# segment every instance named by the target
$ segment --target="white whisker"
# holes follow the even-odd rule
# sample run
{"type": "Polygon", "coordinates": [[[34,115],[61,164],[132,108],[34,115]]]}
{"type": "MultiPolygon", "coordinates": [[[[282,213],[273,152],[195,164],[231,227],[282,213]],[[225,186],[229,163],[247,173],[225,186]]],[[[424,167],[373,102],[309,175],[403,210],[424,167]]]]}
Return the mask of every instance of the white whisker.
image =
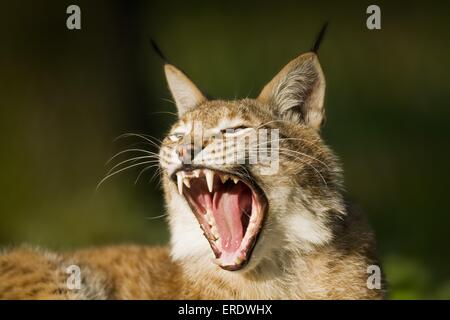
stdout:
{"type": "Polygon", "coordinates": [[[155,156],[149,155],[145,156],[141,156],[132,158],[122,161],[114,166],[106,173],[109,174],[116,169],[116,168],[121,166],[121,165],[126,163],[135,161],[143,159],[153,159],[150,161],[155,162],[159,162],[159,160],[157,157],[155,160],[155,156]]]}
{"type": "MultiPolygon", "coordinates": [[[[116,138],[115,141],[116,141],[123,138],[134,137],[138,137],[150,143],[157,148],[161,147],[160,146],[152,140],[149,137],[142,134],[132,133],[125,133],[116,138]]],[[[160,140],[153,137],[152,138],[156,140],[158,141],[156,142],[162,143],[160,140]]]]}
{"type": "Polygon", "coordinates": [[[153,165],[145,167],[145,168],[141,170],[136,179],[134,183],[134,184],[138,184],[137,183],[139,180],[142,174],[148,170],[156,166],[160,167],[159,166],[159,164],[153,164],[153,165]]]}
{"type": "Polygon", "coordinates": [[[314,157],[304,153],[290,149],[286,148],[279,148],[279,150],[285,151],[292,152],[296,154],[298,154],[311,159],[318,162],[324,166],[328,169],[330,169],[328,165],[322,161],[314,157]]]}
{"type": "Polygon", "coordinates": [[[328,186],[328,185],[325,179],[318,169],[311,164],[302,160],[300,157],[294,156],[291,154],[287,154],[282,152],[284,151],[281,151],[281,154],[294,157],[295,159],[308,166],[312,168],[320,177],[326,186],[328,186]]]}
{"type": "Polygon", "coordinates": [[[137,149],[133,148],[131,149],[127,149],[120,152],[119,152],[109,159],[106,163],[107,166],[113,159],[114,159],[120,155],[124,153],[133,152],[140,152],[144,153],[151,154],[151,152],[146,150],[141,149],[137,149]]]}
{"type": "Polygon", "coordinates": [[[140,165],[152,163],[152,161],[145,161],[143,162],[142,162],[135,164],[129,166],[118,170],[110,174],[109,174],[104,178],[100,181],[96,187],[96,190],[98,190],[101,185],[108,179],[117,174],[126,170],[140,165]]]}
{"type": "Polygon", "coordinates": [[[154,220],[162,218],[166,216],[168,216],[168,214],[163,214],[158,216],[152,217],[144,217],[149,220],[154,220]]]}

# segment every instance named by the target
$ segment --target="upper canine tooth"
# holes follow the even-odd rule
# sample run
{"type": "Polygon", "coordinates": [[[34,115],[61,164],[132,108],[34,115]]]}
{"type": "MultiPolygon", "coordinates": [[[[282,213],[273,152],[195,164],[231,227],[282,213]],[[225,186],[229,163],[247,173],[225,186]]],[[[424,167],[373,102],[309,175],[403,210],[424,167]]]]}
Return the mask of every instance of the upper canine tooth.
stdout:
{"type": "Polygon", "coordinates": [[[181,196],[183,189],[183,179],[182,172],[177,172],[177,181],[178,191],[181,196]]]}
{"type": "Polygon", "coordinates": [[[229,179],[229,176],[227,175],[220,175],[221,182],[224,183],[229,179]]]}
{"type": "Polygon", "coordinates": [[[233,180],[236,185],[239,181],[239,179],[235,177],[234,176],[233,180]]]}
{"type": "Polygon", "coordinates": [[[214,172],[210,170],[206,170],[205,172],[206,180],[209,192],[212,192],[213,188],[214,174],[214,172]]]}
{"type": "Polygon", "coordinates": [[[190,188],[190,178],[188,177],[184,177],[183,179],[183,183],[185,184],[187,188],[190,188]]]}

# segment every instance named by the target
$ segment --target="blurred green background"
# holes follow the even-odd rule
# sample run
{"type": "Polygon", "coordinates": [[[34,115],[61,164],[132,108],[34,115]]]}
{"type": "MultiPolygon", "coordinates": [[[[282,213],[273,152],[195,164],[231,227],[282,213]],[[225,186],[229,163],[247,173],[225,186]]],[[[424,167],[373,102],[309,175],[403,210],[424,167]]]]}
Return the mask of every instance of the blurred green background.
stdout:
{"type": "Polygon", "coordinates": [[[448,160],[449,116],[450,3],[446,2],[376,1],[382,11],[382,30],[371,31],[366,28],[366,7],[373,2],[249,1],[206,2],[166,1],[155,3],[140,1],[2,1],[0,17],[0,102],[0,167],[0,245],[28,243],[59,249],[118,243],[167,243],[168,231],[163,218],[159,218],[164,212],[158,180],[149,181],[155,171],[149,171],[134,185],[139,169],[116,175],[95,192],[95,186],[107,171],[106,160],[139,139],[114,140],[118,135],[129,132],[144,133],[160,138],[175,118],[166,112],[175,112],[163,75],[161,63],[148,44],[148,36],[155,38],[170,60],[186,71],[199,86],[213,96],[229,99],[257,95],[261,87],[290,59],[309,49],[316,34],[325,20],[330,20],[330,27],[320,52],[321,61],[327,78],[327,124],[323,132],[326,140],[343,160],[346,177],[346,185],[354,200],[365,210],[378,237],[379,250],[390,285],[390,297],[395,299],[422,298],[450,298],[450,213],[446,201],[449,188],[448,160]],[[69,31],[66,27],[66,7],[71,4],[80,5],[82,13],[82,31],[69,31]]]}

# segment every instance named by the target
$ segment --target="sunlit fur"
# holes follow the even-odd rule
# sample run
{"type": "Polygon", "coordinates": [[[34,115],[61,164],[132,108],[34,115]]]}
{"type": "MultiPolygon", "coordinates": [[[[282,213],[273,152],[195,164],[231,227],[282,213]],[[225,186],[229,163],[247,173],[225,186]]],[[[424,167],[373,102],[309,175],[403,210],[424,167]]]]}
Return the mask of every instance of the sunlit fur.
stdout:
{"type": "MultiPolygon", "coordinates": [[[[163,175],[165,192],[171,230],[172,257],[183,265],[185,271],[194,283],[213,277],[225,286],[234,289],[219,293],[214,285],[210,289],[223,297],[260,298],[346,297],[380,297],[380,292],[370,292],[366,287],[366,267],[373,262],[374,257],[365,256],[369,252],[355,251],[349,256],[339,248],[343,239],[339,239],[342,226],[355,217],[349,217],[344,203],[341,170],[336,158],[320,137],[318,131],[298,123],[274,118],[269,109],[256,100],[247,99],[233,102],[217,101],[206,102],[184,115],[172,128],[177,129],[193,121],[201,120],[205,129],[223,129],[219,125],[227,122],[255,128],[277,128],[280,132],[280,163],[279,172],[273,175],[258,175],[258,164],[245,167],[267,196],[269,203],[269,210],[262,230],[249,264],[245,269],[237,272],[224,271],[214,264],[212,251],[184,197],[178,194],[175,184],[168,178],[178,165],[172,165],[170,156],[162,157],[162,166],[167,169],[163,175]],[[331,282],[336,288],[330,287],[330,278],[340,279],[338,284],[331,282]],[[343,270],[337,271],[332,265],[341,266],[343,270]],[[313,270],[314,263],[318,264],[318,270],[313,270]],[[346,259],[345,267],[340,264],[346,259]],[[329,253],[322,256],[324,250],[329,253]],[[354,288],[349,291],[349,284],[354,288]]],[[[166,138],[160,152],[173,156],[173,162],[179,165],[174,150],[174,143],[166,138]]],[[[361,243],[360,250],[371,240],[370,232],[362,232],[356,228],[349,231],[362,233],[353,235],[361,243]]],[[[218,165],[210,164],[209,167],[221,170],[241,172],[235,165],[218,165]]],[[[356,244],[348,243],[350,247],[356,244]]]]}
{"type": "MultiPolygon", "coordinates": [[[[154,165],[159,161],[171,235],[170,248],[155,248],[131,246],[102,248],[63,253],[59,255],[44,253],[40,250],[25,248],[5,251],[0,257],[0,298],[73,299],[156,299],[377,299],[385,297],[385,281],[380,289],[369,289],[367,268],[371,265],[379,265],[376,255],[374,238],[363,217],[346,199],[340,163],[319,135],[324,115],[325,79],[316,55],[309,52],[293,60],[265,86],[258,98],[232,101],[207,100],[188,77],[173,66],[165,65],[166,74],[172,94],[177,104],[179,118],[162,142],[159,155],[141,149],[143,156],[148,156],[147,164],[154,165]],[[238,271],[225,271],[212,262],[213,253],[194,215],[186,201],[177,191],[172,175],[182,165],[175,152],[176,147],[182,141],[174,141],[168,137],[178,131],[189,137],[193,124],[200,121],[207,136],[224,129],[240,126],[258,129],[279,129],[279,169],[274,175],[263,175],[261,163],[241,165],[207,163],[209,168],[228,171],[256,183],[268,200],[268,208],[259,237],[248,264],[238,271]],[[65,287],[65,268],[71,264],[79,264],[83,278],[83,290],[72,292],[65,287]]],[[[140,164],[129,164],[142,158],[124,162],[125,168],[116,167],[101,182],[122,171],[140,164]]],[[[207,138],[203,159],[212,158],[209,152],[217,141],[207,138]]]]}
{"type": "MultiPolygon", "coordinates": [[[[175,183],[168,178],[181,166],[175,150],[178,143],[164,139],[160,153],[165,193],[171,231],[171,256],[182,265],[185,273],[195,286],[202,282],[204,290],[214,291],[216,297],[263,298],[379,298],[384,296],[384,290],[371,290],[367,288],[367,266],[378,263],[376,259],[373,237],[360,214],[345,201],[341,166],[336,158],[320,137],[320,129],[324,116],[325,79],[316,55],[310,52],[293,60],[265,87],[258,98],[233,101],[207,101],[202,97],[191,105],[178,105],[180,118],[172,127],[171,132],[183,132],[187,135],[192,135],[193,122],[200,121],[207,140],[209,133],[217,132],[227,127],[240,126],[258,129],[279,129],[279,171],[272,175],[262,175],[259,163],[245,166],[232,164],[206,164],[209,168],[228,171],[252,180],[261,188],[268,200],[269,208],[262,230],[249,263],[244,269],[236,272],[225,271],[212,263],[213,253],[184,197],[178,194],[175,183]],[[216,278],[217,286],[206,283],[216,278]]],[[[184,82],[181,92],[197,92],[190,82],[184,82]]],[[[204,150],[214,150],[215,139],[206,141],[204,150]]],[[[172,94],[176,96],[177,85],[171,85],[172,94]]],[[[181,81],[186,75],[180,74],[181,81]]],[[[208,158],[208,153],[202,159],[208,158]]]]}

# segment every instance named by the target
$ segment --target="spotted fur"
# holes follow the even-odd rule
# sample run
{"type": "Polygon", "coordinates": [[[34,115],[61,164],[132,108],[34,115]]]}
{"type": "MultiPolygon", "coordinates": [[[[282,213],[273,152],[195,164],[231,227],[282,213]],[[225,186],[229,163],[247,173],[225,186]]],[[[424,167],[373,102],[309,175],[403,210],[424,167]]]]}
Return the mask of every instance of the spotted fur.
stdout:
{"type": "MultiPolygon", "coordinates": [[[[258,98],[232,101],[207,100],[187,76],[172,65],[165,66],[168,83],[178,108],[179,118],[163,141],[160,152],[163,186],[171,234],[170,248],[154,248],[131,246],[101,248],[56,254],[28,248],[9,250],[0,255],[0,298],[13,299],[280,299],[379,299],[385,297],[385,281],[380,289],[369,289],[367,268],[371,265],[379,265],[375,250],[374,238],[362,214],[346,200],[341,167],[337,158],[320,137],[320,129],[324,116],[325,80],[316,53],[307,53],[293,60],[265,86],[258,98]],[[184,197],[179,194],[172,177],[182,164],[176,152],[179,142],[168,137],[174,133],[189,136],[195,134],[193,128],[200,120],[204,131],[202,156],[209,168],[228,171],[253,182],[266,196],[269,207],[263,226],[249,263],[240,271],[226,271],[212,263],[213,253],[184,197]],[[219,131],[238,126],[279,130],[279,168],[275,174],[262,175],[263,164],[217,164],[212,160],[219,156],[216,152],[219,140],[214,138],[219,131]],[[82,275],[82,290],[67,290],[65,268],[71,264],[80,265],[82,275]]],[[[234,150],[234,144],[228,150],[234,150]]]]}

